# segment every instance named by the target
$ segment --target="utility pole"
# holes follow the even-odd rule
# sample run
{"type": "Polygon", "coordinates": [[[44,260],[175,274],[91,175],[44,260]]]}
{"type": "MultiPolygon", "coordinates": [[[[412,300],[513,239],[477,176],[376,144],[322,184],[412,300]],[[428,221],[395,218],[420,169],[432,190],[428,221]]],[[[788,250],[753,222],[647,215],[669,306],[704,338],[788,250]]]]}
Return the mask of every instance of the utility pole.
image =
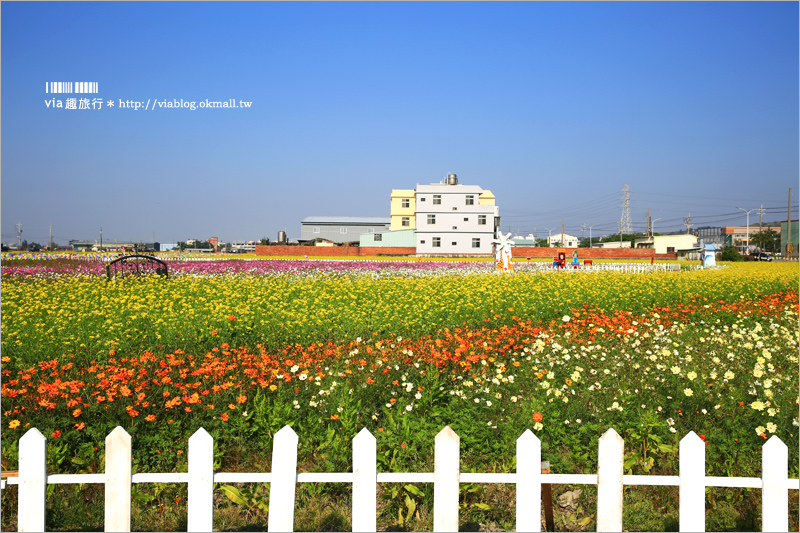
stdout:
{"type": "Polygon", "coordinates": [[[591,225],[589,226],[590,238],[590,244],[589,248],[593,247],[592,246],[592,231],[593,225],[591,225]]]}
{"type": "Polygon", "coordinates": [[[759,215],[759,227],[763,229],[763,215],[765,211],[764,207],[763,209],[763,204],[761,204],[761,206],[757,211],[759,215]]]}
{"type": "Polygon", "coordinates": [[[587,225],[588,224],[584,223],[581,226],[581,242],[584,238],[584,236],[587,225]]]}
{"type": "Polygon", "coordinates": [[[622,242],[622,229],[623,223],[621,220],[619,223],[619,229],[620,245],[622,242]]]}
{"type": "Polygon", "coordinates": [[[565,237],[564,236],[564,218],[562,218],[561,235],[561,239],[560,237],[561,243],[561,245],[564,246],[565,237]]]}
{"type": "Polygon", "coordinates": [[[49,235],[49,249],[52,253],[53,248],[52,241],[52,224],[50,224],[49,229],[50,230],[49,235]]]}
{"type": "Polygon", "coordinates": [[[103,250],[103,231],[101,226],[100,228],[100,252],[104,251],[103,250]]]}
{"type": "Polygon", "coordinates": [[[652,228],[651,223],[650,208],[648,208],[647,217],[647,235],[648,237],[652,237],[652,228]]]}
{"type": "Polygon", "coordinates": [[[690,233],[691,223],[692,218],[690,212],[687,217],[684,217],[684,224],[688,225],[687,226],[687,234],[689,234],[690,233]]]}
{"type": "Polygon", "coordinates": [[[17,227],[18,243],[18,249],[20,252],[22,247],[21,244],[22,224],[21,222],[20,222],[15,226],[17,227]]]}

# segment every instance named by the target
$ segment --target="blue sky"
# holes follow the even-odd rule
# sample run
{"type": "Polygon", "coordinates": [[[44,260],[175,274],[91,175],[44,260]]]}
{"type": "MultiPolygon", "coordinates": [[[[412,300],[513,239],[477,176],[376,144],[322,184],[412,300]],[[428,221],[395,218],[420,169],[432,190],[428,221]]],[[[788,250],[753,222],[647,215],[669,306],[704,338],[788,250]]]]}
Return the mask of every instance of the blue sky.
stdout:
{"type": "Polygon", "coordinates": [[[65,245],[69,239],[103,239],[175,241],[216,236],[225,241],[275,238],[281,229],[296,239],[304,216],[388,216],[390,191],[439,181],[444,173],[458,173],[460,182],[490,189],[498,199],[503,229],[546,236],[550,227],[580,235],[582,224],[592,225],[593,236],[617,232],[624,184],[630,184],[633,230],[644,231],[648,207],[658,232],[679,230],[690,213],[693,226],[745,224],[745,214],[735,208],[766,208],[765,221],[785,220],[790,186],[797,218],[799,123],[798,2],[352,2],[2,2],[2,242],[15,242],[17,222],[29,241],[47,242],[51,224],[55,241],[65,245]],[[248,109],[120,109],[121,101],[182,101],[229,100],[253,102],[248,109]],[[100,85],[97,95],[46,95],[45,84],[52,81],[92,81],[100,85]],[[103,99],[101,109],[53,109],[44,102],[78,96],[103,99]]]}

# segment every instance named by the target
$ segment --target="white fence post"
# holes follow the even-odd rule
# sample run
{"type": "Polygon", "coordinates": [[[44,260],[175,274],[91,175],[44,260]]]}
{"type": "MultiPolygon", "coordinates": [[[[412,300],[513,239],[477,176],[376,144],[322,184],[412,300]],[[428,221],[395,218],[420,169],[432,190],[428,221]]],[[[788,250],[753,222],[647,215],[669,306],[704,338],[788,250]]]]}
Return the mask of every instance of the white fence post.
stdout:
{"type": "Polygon", "coordinates": [[[378,486],[377,453],[375,437],[364,427],[353,440],[353,531],[375,531],[377,527],[378,503],[378,486]]]}
{"type": "Polygon", "coordinates": [[[38,429],[32,428],[19,440],[19,478],[18,501],[18,531],[45,531],[46,503],[46,467],[47,463],[46,448],[46,439],[38,429]]]}
{"type": "Polygon", "coordinates": [[[354,476],[352,492],[352,532],[376,532],[377,510],[377,463],[376,440],[369,430],[363,428],[353,440],[353,472],[354,476]]]}
{"type": "Polygon", "coordinates": [[[434,508],[433,531],[438,532],[458,531],[459,513],[459,485],[460,463],[460,437],[447,425],[435,438],[434,494],[434,508]]]}
{"type": "Polygon", "coordinates": [[[705,444],[694,431],[690,431],[680,442],[679,449],[679,531],[705,531],[705,444]]]}
{"type": "Polygon", "coordinates": [[[272,471],[271,475],[268,526],[268,532],[284,532],[293,531],[294,512],[297,474],[296,470],[297,464],[297,456],[298,436],[288,424],[275,434],[272,457],[272,471]]]}
{"type": "Polygon", "coordinates": [[[516,445],[516,531],[541,532],[541,441],[529,428],[518,439],[516,445]]]}
{"type": "Polygon", "coordinates": [[[762,448],[762,531],[788,531],[788,447],[774,434],[762,448]]]}
{"type": "Polygon", "coordinates": [[[131,527],[132,445],[131,437],[122,427],[118,426],[106,437],[105,444],[105,532],[129,532],[131,527]]]}
{"type": "Polygon", "coordinates": [[[597,532],[616,531],[622,531],[623,478],[624,441],[613,428],[607,430],[599,440],[598,469],[597,525],[597,532]]]}
{"type": "Polygon", "coordinates": [[[189,438],[188,447],[188,495],[187,499],[188,513],[187,532],[204,532],[213,530],[213,504],[214,488],[213,484],[214,442],[213,437],[201,427],[189,438]]]}

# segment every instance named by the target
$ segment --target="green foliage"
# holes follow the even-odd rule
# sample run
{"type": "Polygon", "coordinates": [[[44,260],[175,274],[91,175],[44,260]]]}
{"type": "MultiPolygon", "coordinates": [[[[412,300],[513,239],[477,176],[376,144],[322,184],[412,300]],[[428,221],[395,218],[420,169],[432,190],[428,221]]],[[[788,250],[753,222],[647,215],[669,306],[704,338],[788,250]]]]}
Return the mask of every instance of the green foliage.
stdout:
{"type": "Polygon", "coordinates": [[[744,259],[739,253],[735,247],[725,247],[722,252],[720,259],[723,261],[732,261],[734,262],[743,261],[744,259]]]}

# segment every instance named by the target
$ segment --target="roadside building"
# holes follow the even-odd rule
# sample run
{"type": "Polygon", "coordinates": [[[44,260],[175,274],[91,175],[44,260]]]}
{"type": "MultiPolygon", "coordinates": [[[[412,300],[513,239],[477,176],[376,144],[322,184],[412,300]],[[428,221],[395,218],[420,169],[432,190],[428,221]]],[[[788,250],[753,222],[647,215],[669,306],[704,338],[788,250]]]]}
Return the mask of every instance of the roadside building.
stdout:
{"type": "Polygon", "coordinates": [[[789,230],[789,222],[781,222],[781,253],[788,258],[798,258],[798,225],[800,221],[794,220],[790,222],[791,227],[789,230]]]}
{"type": "Polygon", "coordinates": [[[416,245],[416,233],[414,229],[407,230],[387,231],[362,234],[359,237],[359,245],[363,247],[409,248],[414,249],[416,245]]]}
{"type": "Polygon", "coordinates": [[[734,246],[741,255],[748,255],[751,251],[755,250],[755,246],[752,242],[752,236],[763,230],[765,231],[770,230],[780,234],[782,228],[777,226],[748,226],[743,227],[721,227],[721,235],[726,237],[726,246],[734,246]]]}
{"type": "Polygon", "coordinates": [[[623,241],[614,241],[594,243],[591,248],[620,248],[618,249],[627,248],[631,248],[631,243],[628,239],[623,241]]]}
{"type": "Polygon", "coordinates": [[[301,221],[301,242],[319,239],[327,240],[337,244],[359,240],[360,235],[390,230],[390,218],[382,217],[360,217],[338,216],[327,217],[317,216],[309,216],[301,221]]]}
{"type": "Polygon", "coordinates": [[[700,246],[710,245],[714,245],[717,252],[722,250],[726,247],[732,246],[732,235],[724,234],[722,233],[723,227],[706,227],[702,228],[698,228],[696,233],[700,246]]]}
{"type": "Polygon", "coordinates": [[[564,233],[557,233],[559,234],[552,235],[548,237],[548,247],[578,248],[579,243],[578,237],[564,233]]]}
{"type": "Polygon", "coordinates": [[[656,254],[676,254],[678,259],[687,260],[700,260],[704,249],[699,243],[696,236],[689,234],[680,234],[676,235],[664,235],[635,239],[635,248],[654,248],[656,254]]]}

